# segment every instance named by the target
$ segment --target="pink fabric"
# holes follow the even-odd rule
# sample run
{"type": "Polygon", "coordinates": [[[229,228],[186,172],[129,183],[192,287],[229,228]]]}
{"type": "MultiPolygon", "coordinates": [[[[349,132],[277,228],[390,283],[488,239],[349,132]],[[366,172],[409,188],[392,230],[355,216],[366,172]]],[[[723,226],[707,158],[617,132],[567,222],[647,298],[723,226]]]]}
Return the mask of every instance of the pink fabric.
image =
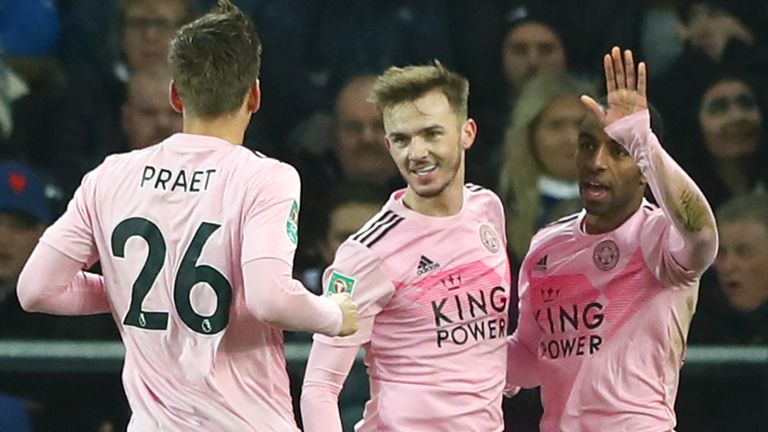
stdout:
{"type": "Polygon", "coordinates": [[[468,185],[464,192],[464,205],[460,214],[442,218],[428,217],[407,209],[401,202],[403,191],[396,192],[378,215],[340,246],[333,264],[324,273],[324,285],[327,290],[335,272],[356,280],[351,296],[359,305],[362,325],[357,333],[348,337],[332,338],[316,335],[305,377],[302,401],[302,414],[307,432],[340,430],[337,396],[355,353],[362,346],[366,352],[365,360],[370,378],[371,398],[366,405],[363,419],[357,426],[357,431],[502,431],[501,399],[505,382],[507,310],[510,281],[502,206],[492,192],[468,185]]]}
{"type": "Polygon", "coordinates": [[[102,276],[82,271],[83,265],[46,244],[42,243],[36,247],[25,265],[19,278],[17,290],[20,303],[25,310],[32,312],[55,313],[63,315],[86,315],[110,312],[110,308],[105,290],[102,276]]]}
{"type": "Polygon", "coordinates": [[[301,397],[302,421],[305,432],[321,431],[326,432],[339,432],[343,431],[338,409],[338,398],[343,386],[344,382],[352,367],[359,348],[355,346],[335,346],[316,341],[313,345],[307,364],[306,370],[312,373],[305,376],[301,397]]]}
{"type": "Polygon", "coordinates": [[[295,250],[295,214],[298,210],[299,177],[292,167],[216,138],[177,133],[154,147],[109,157],[84,179],[64,215],[44,233],[41,243],[54,247],[78,263],[101,262],[107,297],[127,350],[122,379],[133,414],[128,431],[296,431],[283,350],[282,330],[264,321],[293,328],[337,334],[341,316],[330,300],[301,292],[299,284],[289,278],[295,250]],[[140,305],[142,314],[134,325],[123,324],[136,291],[134,285],[150,260],[159,268],[140,305]],[[223,277],[231,288],[231,305],[218,315],[228,317],[228,324],[220,331],[212,331],[211,323],[224,287],[223,277]],[[149,329],[142,322],[151,312],[168,314],[165,328],[149,329]],[[117,227],[130,218],[142,219],[121,233],[128,237],[113,239],[117,227]],[[212,319],[183,321],[182,309],[188,318],[192,313],[212,319]],[[122,258],[112,250],[123,244],[122,258]],[[208,278],[197,284],[192,277],[208,278]],[[157,244],[164,243],[165,252],[157,244]]]}
{"type": "Polygon", "coordinates": [[[561,220],[536,234],[520,271],[520,312],[518,328],[510,339],[509,374],[511,382],[530,387],[540,384],[544,413],[541,423],[541,431],[574,431],[617,430],[646,431],[672,430],[676,423],[674,405],[685,348],[687,333],[696,305],[700,275],[713,260],[718,244],[712,214],[698,188],[664,152],[649,130],[647,114],[635,114],[616,123],[608,131],[618,142],[626,144],[664,208],[660,209],[646,202],[615,231],[598,235],[588,235],[582,229],[585,212],[561,220]],[[682,224],[671,219],[680,203],[674,201],[680,188],[688,188],[707,208],[707,228],[693,233],[684,231],[682,224]]]}
{"type": "Polygon", "coordinates": [[[338,306],[334,303],[310,293],[299,281],[292,279],[292,264],[275,258],[264,258],[250,261],[243,266],[243,271],[246,288],[245,293],[245,302],[247,307],[259,320],[286,330],[316,332],[328,335],[337,335],[341,331],[342,321],[342,313],[338,306]],[[273,291],[255,288],[259,286],[264,287],[273,287],[273,291]],[[312,313],[297,313],[297,311],[312,311],[312,313]]]}

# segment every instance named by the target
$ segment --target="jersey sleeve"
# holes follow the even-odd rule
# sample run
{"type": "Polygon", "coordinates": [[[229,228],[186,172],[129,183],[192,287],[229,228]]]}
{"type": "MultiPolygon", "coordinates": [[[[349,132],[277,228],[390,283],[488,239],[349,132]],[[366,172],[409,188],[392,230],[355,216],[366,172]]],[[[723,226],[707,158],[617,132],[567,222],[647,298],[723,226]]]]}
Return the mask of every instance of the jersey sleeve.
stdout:
{"type": "Polygon", "coordinates": [[[101,165],[84,176],[80,186],[76,191],[70,201],[64,214],[48,228],[43,234],[40,241],[54,248],[78,262],[84,264],[84,267],[89,267],[99,260],[94,235],[96,193],[95,186],[98,182],[101,165]]]}
{"type": "Polygon", "coordinates": [[[18,298],[22,308],[30,312],[39,312],[63,315],[85,315],[109,312],[110,308],[104,285],[103,276],[82,271],[82,263],[76,260],[45,243],[39,243],[35,248],[20,274],[17,286],[18,298]]]}
{"type": "Polygon", "coordinates": [[[643,228],[643,251],[647,262],[654,270],[658,279],[666,284],[680,285],[687,281],[692,281],[711,265],[717,252],[717,230],[712,209],[700,189],[678,164],[663,148],[651,129],[649,112],[645,110],[621,119],[606,128],[606,133],[625,147],[637,164],[655,196],[663,214],[651,215],[654,219],[643,228]]]}
{"type": "Polygon", "coordinates": [[[260,180],[254,181],[254,185],[246,191],[246,199],[250,201],[250,205],[245,206],[242,236],[242,265],[257,258],[276,258],[292,264],[298,241],[298,219],[300,200],[300,181],[299,176],[295,169],[289,165],[281,163],[276,164],[259,174],[260,180]]]}
{"type": "Polygon", "coordinates": [[[338,398],[344,383],[351,369],[359,348],[352,346],[331,346],[319,341],[315,341],[309,355],[300,398],[300,405],[304,430],[308,432],[342,432],[342,427],[338,404],[338,398]]]}
{"type": "Polygon", "coordinates": [[[695,282],[701,273],[700,269],[689,269],[679,261],[679,255],[684,253],[688,254],[693,245],[687,242],[672,225],[666,217],[660,213],[652,216],[650,221],[643,226],[641,237],[641,247],[646,262],[656,278],[665,286],[683,288],[695,286],[695,282]]]}
{"type": "Polygon", "coordinates": [[[314,335],[315,340],[334,346],[360,346],[370,340],[374,320],[376,316],[386,305],[394,293],[395,288],[382,266],[381,259],[373,252],[365,246],[355,241],[347,240],[338,248],[334,261],[324,272],[322,280],[324,294],[345,292],[351,295],[352,300],[358,305],[359,319],[359,330],[350,336],[329,338],[321,335],[314,335]]]}
{"type": "Polygon", "coordinates": [[[535,320],[531,301],[530,282],[528,272],[531,267],[530,260],[537,256],[529,252],[522,264],[518,280],[519,304],[518,324],[514,334],[508,337],[508,348],[506,388],[510,388],[514,386],[533,387],[540,385],[540,377],[537,354],[541,333],[535,320]]]}

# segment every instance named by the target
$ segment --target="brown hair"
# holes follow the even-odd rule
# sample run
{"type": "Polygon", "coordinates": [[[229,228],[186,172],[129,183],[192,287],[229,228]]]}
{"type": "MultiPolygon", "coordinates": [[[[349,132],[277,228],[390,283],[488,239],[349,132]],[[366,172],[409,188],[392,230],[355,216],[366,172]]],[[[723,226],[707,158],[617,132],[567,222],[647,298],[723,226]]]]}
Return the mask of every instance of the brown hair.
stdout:
{"type": "Polygon", "coordinates": [[[456,114],[462,121],[468,117],[468,105],[469,83],[467,79],[460,75],[445,68],[439,61],[435,60],[432,65],[427,65],[400,67],[391,67],[378,77],[369,99],[382,112],[387,108],[400,103],[415,100],[432,90],[436,89],[445,95],[449,103],[456,114]]]}
{"type": "Polygon", "coordinates": [[[219,0],[217,6],[210,12],[181,28],[172,42],[168,58],[174,83],[187,111],[194,115],[205,118],[214,118],[237,111],[242,105],[251,84],[258,79],[261,60],[262,45],[251,20],[229,0],[219,0]]]}

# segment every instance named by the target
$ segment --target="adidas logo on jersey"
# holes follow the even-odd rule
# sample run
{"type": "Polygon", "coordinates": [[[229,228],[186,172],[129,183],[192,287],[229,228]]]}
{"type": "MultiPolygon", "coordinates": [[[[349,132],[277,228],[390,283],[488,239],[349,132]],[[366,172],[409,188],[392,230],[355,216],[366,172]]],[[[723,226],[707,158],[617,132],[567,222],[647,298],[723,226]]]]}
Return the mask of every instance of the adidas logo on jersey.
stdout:
{"type": "Polygon", "coordinates": [[[548,255],[545,255],[539,259],[535,264],[534,266],[534,270],[541,271],[545,271],[547,267],[547,265],[548,255]]]}
{"type": "Polygon", "coordinates": [[[417,269],[417,274],[422,275],[426,273],[436,269],[440,267],[440,265],[434,262],[428,258],[422,255],[420,258],[419,263],[417,269]]]}

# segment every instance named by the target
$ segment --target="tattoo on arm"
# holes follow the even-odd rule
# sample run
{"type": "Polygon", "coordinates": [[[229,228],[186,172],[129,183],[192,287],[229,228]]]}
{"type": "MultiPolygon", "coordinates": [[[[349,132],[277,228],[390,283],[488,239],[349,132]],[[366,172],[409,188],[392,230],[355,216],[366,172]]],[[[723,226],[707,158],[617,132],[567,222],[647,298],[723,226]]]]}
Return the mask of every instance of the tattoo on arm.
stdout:
{"type": "Polygon", "coordinates": [[[686,187],[681,191],[680,198],[680,205],[676,212],[679,220],[683,225],[684,229],[689,232],[698,232],[702,230],[706,224],[707,218],[707,211],[705,206],[697,196],[686,187]]]}

